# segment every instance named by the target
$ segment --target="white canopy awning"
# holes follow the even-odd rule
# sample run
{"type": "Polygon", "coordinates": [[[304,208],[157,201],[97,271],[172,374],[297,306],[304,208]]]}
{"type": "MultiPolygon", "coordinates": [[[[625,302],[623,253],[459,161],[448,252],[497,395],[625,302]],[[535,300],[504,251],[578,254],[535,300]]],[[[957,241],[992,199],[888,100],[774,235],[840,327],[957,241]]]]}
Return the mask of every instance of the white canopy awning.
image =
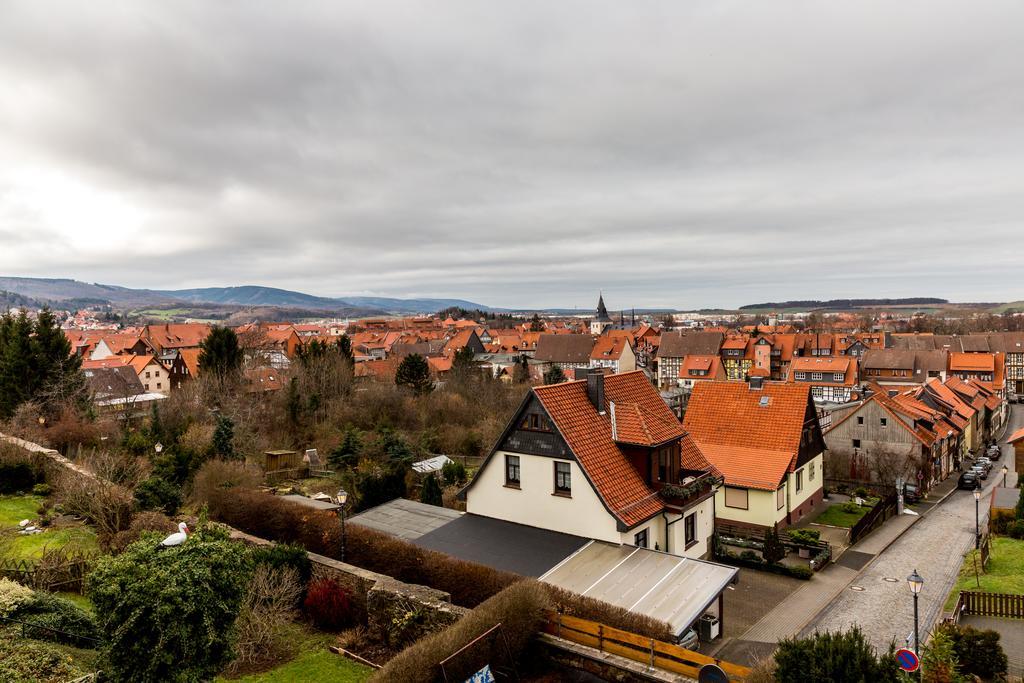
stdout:
{"type": "Polygon", "coordinates": [[[607,602],[635,613],[642,614],[669,624],[673,632],[680,635],[708,609],[739,572],[736,568],[705,561],[681,557],[658,551],[597,541],[592,541],[543,575],[540,580],[573,592],[607,602]]]}

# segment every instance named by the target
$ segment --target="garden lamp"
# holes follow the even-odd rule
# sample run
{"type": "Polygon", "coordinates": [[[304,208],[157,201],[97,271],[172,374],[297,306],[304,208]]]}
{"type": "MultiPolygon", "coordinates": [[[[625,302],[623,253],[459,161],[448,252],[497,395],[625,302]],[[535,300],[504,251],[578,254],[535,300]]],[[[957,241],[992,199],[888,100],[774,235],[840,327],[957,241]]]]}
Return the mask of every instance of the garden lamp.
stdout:
{"type": "Polygon", "coordinates": [[[345,562],[346,539],[345,516],[345,508],[348,498],[348,492],[342,487],[337,493],[337,502],[339,506],[339,515],[341,520],[342,538],[340,561],[345,562]]]}

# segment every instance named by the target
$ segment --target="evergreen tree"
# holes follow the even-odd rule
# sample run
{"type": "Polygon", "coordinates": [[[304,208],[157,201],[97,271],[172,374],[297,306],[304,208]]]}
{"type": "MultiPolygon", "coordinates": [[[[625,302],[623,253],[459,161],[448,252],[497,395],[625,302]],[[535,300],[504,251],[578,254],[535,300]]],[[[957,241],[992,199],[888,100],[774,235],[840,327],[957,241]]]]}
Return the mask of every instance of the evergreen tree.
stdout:
{"type": "Polygon", "coordinates": [[[936,629],[931,638],[922,648],[921,665],[921,683],[959,683],[964,680],[958,670],[958,664],[954,650],[953,642],[946,630],[942,629],[936,629]]]}
{"type": "Polygon", "coordinates": [[[421,489],[420,502],[434,506],[443,507],[443,497],[441,488],[434,473],[431,473],[426,476],[421,489]]]}
{"type": "Polygon", "coordinates": [[[235,458],[235,454],[233,442],[234,436],[233,425],[233,421],[226,416],[218,413],[217,422],[212,440],[212,447],[214,454],[224,459],[231,459],[235,458]]]}
{"type": "Polygon", "coordinates": [[[337,468],[347,468],[355,466],[363,449],[363,443],[362,432],[356,427],[349,425],[343,433],[342,440],[340,444],[328,454],[328,462],[333,466],[337,468]]]}
{"type": "Polygon", "coordinates": [[[231,328],[215,326],[210,333],[200,344],[199,366],[203,372],[211,374],[222,384],[236,378],[240,372],[243,359],[243,353],[236,333],[231,328]]]}
{"type": "Polygon", "coordinates": [[[531,317],[530,331],[535,332],[542,332],[544,328],[543,324],[538,314],[536,313],[531,317]]]}
{"type": "Polygon", "coordinates": [[[286,401],[286,408],[290,424],[294,427],[299,426],[302,406],[298,388],[297,378],[291,377],[288,386],[286,401]]]}
{"type": "Polygon", "coordinates": [[[545,385],[556,384],[566,381],[566,376],[563,370],[558,365],[553,365],[545,371],[543,375],[543,381],[545,385]]]}
{"type": "Polygon", "coordinates": [[[857,626],[846,632],[815,633],[807,638],[794,638],[781,641],[774,656],[776,666],[775,680],[790,683],[818,683],[826,681],[857,683],[894,683],[905,680],[900,674],[895,657],[895,647],[891,644],[887,653],[878,655],[857,626]]]}
{"type": "Polygon", "coordinates": [[[785,549],[780,540],[776,525],[765,532],[762,554],[765,562],[771,564],[778,562],[785,557],[785,549]]]}
{"type": "Polygon", "coordinates": [[[3,344],[0,348],[0,418],[10,418],[20,404],[32,398],[37,387],[33,370],[33,358],[31,336],[33,327],[26,313],[23,309],[16,317],[7,312],[0,320],[0,340],[3,344]]]}
{"type": "Polygon", "coordinates": [[[396,385],[408,387],[418,394],[427,394],[433,389],[433,382],[430,376],[429,365],[424,357],[415,353],[407,356],[403,359],[396,370],[395,381],[396,385]]]}
{"type": "Polygon", "coordinates": [[[347,359],[350,364],[354,364],[354,355],[352,349],[351,340],[346,333],[338,337],[337,346],[339,351],[342,356],[347,359]]]}

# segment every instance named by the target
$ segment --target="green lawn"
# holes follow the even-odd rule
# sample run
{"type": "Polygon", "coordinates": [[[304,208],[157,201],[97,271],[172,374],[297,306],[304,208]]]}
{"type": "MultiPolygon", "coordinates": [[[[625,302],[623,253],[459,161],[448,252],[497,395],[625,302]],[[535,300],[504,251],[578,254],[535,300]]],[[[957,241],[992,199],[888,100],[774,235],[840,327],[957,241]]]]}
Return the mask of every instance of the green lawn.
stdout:
{"type": "Polygon", "coordinates": [[[0,497],[0,528],[13,526],[17,526],[19,522],[25,519],[34,520],[37,516],[36,511],[44,498],[31,495],[13,496],[5,495],[0,497]]]}
{"type": "Polygon", "coordinates": [[[337,683],[361,683],[367,680],[374,671],[340,655],[335,655],[324,648],[304,652],[290,662],[265,673],[251,675],[236,679],[217,678],[216,682],[235,681],[242,683],[300,683],[326,681],[337,683]]]}
{"type": "Polygon", "coordinates": [[[946,601],[945,609],[950,610],[954,607],[958,593],[963,590],[1016,594],[1024,594],[1024,541],[1003,537],[993,537],[991,555],[984,573],[979,571],[977,581],[975,577],[974,549],[966,554],[956,585],[946,601]]]}
{"type": "Polygon", "coordinates": [[[93,606],[90,600],[85,596],[80,594],[69,592],[58,592],[57,595],[74,603],[82,609],[90,613],[93,613],[93,606]]]}
{"type": "Polygon", "coordinates": [[[327,681],[342,683],[361,683],[369,678],[374,671],[341,655],[336,655],[327,649],[334,641],[334,637],[314,630],[309,626],[297,622],[290,625],[293,641],[298,649],[299,654],[292,660],[266,672],[246,675],[236,678],[218,677],[214,683],[297,683],[327,681]]]}
{"type": "MultiPolygon", "coordinates": [[[[862,506],[854,513],[846,512],[842,507],[846,504],[840,503],[832,505],[820,514],[816,519],[812,520],[814,523],[838,527],[849,528],[853,526],[871,509],[871,505],[866,505],[862,506]]],[[[869,500],[872,505],[875,501],[869,500]]]]}
{"type": "MultiPolygon", "coordinates": [[[[58,529],[48,528],[42,534],[24,535],[10,532],[0,543],[6,556],[16,559],[32,559],[41,556],[45,547],[56,548],[74,544],[83,551],[93,551],[99,548],[95,533],[89,526],[77,526],[58,529]]],[[[37,496],[26,495],[22,496],[0,496],[0,530],[12,531],[24,519],[35,521],[38,517],[36,511],[43,499],[37,496]]]]}

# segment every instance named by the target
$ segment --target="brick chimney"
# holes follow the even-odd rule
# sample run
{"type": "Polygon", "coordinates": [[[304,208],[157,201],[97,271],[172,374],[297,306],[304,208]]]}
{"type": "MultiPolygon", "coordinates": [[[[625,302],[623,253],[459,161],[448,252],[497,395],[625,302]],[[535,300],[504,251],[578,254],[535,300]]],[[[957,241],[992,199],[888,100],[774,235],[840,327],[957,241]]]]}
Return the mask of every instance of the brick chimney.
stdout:
{"type": "Polygon", "coordinates": [[[601,415],[605,413],[605,399],[604,376],[603,370],[599,368],[590,368],[587,375],[587,393],[590,401],[601,415]]]}

